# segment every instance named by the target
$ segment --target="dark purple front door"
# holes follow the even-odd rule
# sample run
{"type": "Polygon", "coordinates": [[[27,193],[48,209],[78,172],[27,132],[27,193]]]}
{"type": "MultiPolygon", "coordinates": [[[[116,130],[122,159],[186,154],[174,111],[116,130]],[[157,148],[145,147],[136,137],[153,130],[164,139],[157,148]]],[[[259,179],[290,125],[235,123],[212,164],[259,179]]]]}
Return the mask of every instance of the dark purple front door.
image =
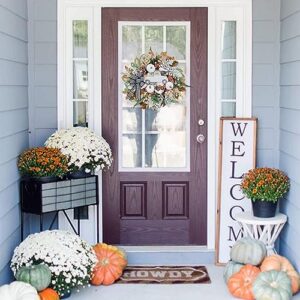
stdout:
{"type": "Polygon", "coordinates": [[[127,245],[206,245],[207,239],[207,8],[104,8],[102,12],[102,125],[103,135],[113,149],[114,161],[112,168],[103,174],[103,201],[104,241],[108,243],[127,245]],[[120,75],[125,64],[130,63],[135,56],[149,49],[167,51],[170,55],[175,56],[186,73],[187,82],[190,86],[185,99],[180,105],[172,105],[156,112],[128,106],[121,93],[120,75]],[[197,142],[196,136],[203,134],[206,138],[205,142],[197,142]]]}

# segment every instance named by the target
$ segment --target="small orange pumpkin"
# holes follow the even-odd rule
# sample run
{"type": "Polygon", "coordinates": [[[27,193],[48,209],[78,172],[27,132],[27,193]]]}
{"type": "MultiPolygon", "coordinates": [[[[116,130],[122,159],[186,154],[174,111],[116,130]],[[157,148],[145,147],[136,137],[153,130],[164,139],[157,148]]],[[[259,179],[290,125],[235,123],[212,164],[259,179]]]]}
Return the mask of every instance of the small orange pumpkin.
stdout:
{"type": "Polygon", "coordinates": [[[46,289],[40,292],[39,293],[40,300],[59,300],[60,298],[57,292],[54,290],[50,288],[46,288],[46,289]]]}
{"type": "Polygon", "coordinates": [[[300,289],[300,277],[299,275],[287,258],[284,257],[279,255],[272,255],[265,258],[260,268],[262,272],[274,270],[278,271],[282,271],[286,272],[289,277],[291,281],[291,285],[293,294],[297,293],[300,289]]]}
{"type": "Polygon", "coordinates": [[[231,294],[235,297],[248,300],[253,300],[255,299],[252,291],[252,285],[259,274],[260,273],[260,269],[254,266],[248,264],[241,268],[239,272],[230,277],[228,281],[228,289],[231,294]]]}
{"type": "Polygon", "coordinates": [[[125,253],[121,250],[114,246],[108,245],[104,243],[99,243],[101,244],[96,244],[93,248],[95,252],[98,259],[98,262],[93,271],[93,276],[91,282],[94,285],[110,285],[116,281],[122,275],[123,271],[127,264],[125,253]]]}

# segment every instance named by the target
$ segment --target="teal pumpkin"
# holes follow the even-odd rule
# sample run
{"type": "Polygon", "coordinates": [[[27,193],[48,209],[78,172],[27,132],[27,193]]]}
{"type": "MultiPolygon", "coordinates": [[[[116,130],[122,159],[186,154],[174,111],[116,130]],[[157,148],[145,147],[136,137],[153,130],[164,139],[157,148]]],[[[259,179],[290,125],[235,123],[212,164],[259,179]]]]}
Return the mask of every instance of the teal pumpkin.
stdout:
{"type": "Polygon", "coordinates": [[[226,284],[231,276],[240,271],[240,270],[244,265],[245,264],[240,264],[233,261],[229,261],[226,265],[224,270],[223,277],[226,284]]]}
{"type": "Polygon", "coordinates": [[[256,300],[287,300],[292,299],[291,280],[285,272],[272,270],[273,271],[262,272],[260,273],[253,284],[253,292],[256,300]]]}
{"type": "Polygon", "coordinates": [[[265,244],[260,241],[247,237],[239,240],[235,243],[231,250],[230,254],[231,260],[238,263],[245,264],[249,264],[257,266],[262,262],[265,257],[267,253],[267,250],[265,244]]]}
{"type": "Polygon", "coordinates": [[[51,272],[48,266],[41,264],[37,265],[27,266],[22,267],[17,271],[16,276],[15,275],[17,281],[20,281],[28,283],[34,287],[35,287],[37,291],[41,291],[45,289],[50,285],[51,281],[51,272]]]}

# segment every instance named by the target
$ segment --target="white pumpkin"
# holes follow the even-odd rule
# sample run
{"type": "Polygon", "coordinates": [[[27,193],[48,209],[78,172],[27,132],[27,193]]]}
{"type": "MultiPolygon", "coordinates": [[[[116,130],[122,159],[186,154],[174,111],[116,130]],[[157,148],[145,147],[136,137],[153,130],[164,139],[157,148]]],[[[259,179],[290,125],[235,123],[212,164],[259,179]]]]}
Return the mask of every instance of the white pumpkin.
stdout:
{"type": "Polygon", "coordinates": [[[173,83],[169,81],[169,82],[166,83],[166,89],[168,90],[172,90],[174,86],[174,84],[173,83]]]}
{"type": "Polygon", "coordinates": [[[152,64],[148,64],[146,68],[147,72],[151,73],[155,72],[156,69],[154,65],[152,64]]]}
{"type": "Polygon", "coordinates": [[[152,85],[148,85],[146,88],[147,93],[151,93],[150,94],[154,93],[155,89],[156,88],[152,85]]]}
{"type": "Polygon", "coordinates": [[[16,281],[8,285],[1,286],[0,289],[0,299],[3,300],[40,300],[40,298],[37,293],[36,289],[29,284],[22,282],[16,281]]]}

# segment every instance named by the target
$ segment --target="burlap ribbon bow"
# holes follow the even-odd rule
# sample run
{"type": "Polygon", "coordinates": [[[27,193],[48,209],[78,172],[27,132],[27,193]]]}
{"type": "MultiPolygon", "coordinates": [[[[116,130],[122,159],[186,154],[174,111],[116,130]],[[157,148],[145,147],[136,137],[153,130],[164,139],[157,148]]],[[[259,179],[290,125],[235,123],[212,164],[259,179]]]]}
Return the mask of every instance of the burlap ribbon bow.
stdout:
{"type": "Polygon", "coordinates": [[[132,87],[131,91],[135,92],[136,96],[136,97],[139,101],[141,98],[141,89],[145,84],[144,76],[142,72],[138,72],[130,78],[130,84],[132,87]]]}

